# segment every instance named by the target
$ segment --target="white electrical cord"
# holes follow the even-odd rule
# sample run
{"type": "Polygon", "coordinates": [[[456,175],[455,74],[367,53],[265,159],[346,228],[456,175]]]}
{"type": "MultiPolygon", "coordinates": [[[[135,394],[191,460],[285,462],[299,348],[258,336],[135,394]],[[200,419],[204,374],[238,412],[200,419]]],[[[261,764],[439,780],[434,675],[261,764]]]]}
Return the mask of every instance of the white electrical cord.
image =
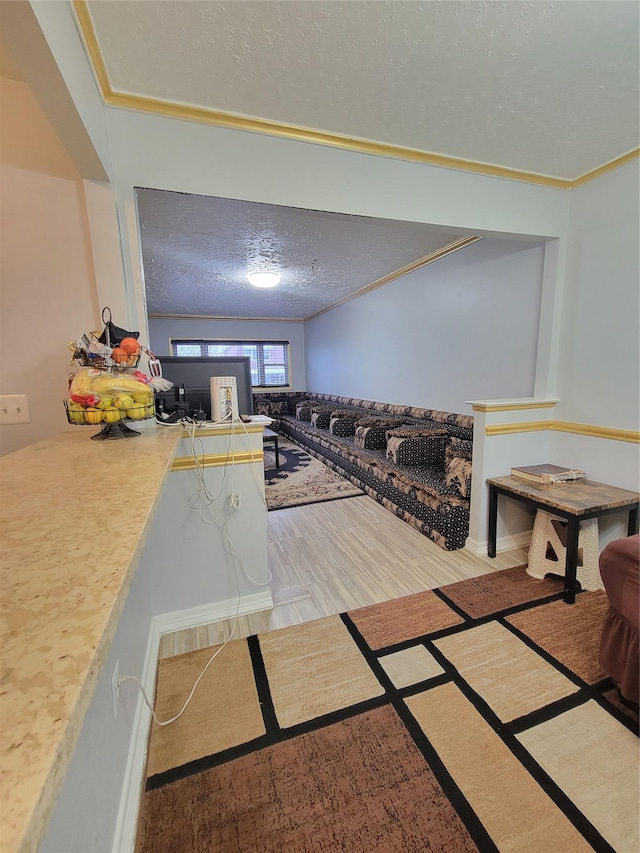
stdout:
{"type": "Polygon", "coordinates": [[[194,683],[192,688],[180,711],[173,717],[168,720],[160,721],[153,706],[148,697],[144,687],[138,678],[134,676],[120,676],[118,679],[118,684],[128,681],[133,681],[139,688],[142,694],[144,701],[151,713],[154,721],[160,728],[169,725],[177,720],[184,712],[190,703],[195,693],[197,686],[207,671],[210,665],[223,650],[234,636],[238,619],[241,599],[239,589],[237,571],[237,567],[234,563],[236,585],[237,593],[237,604],[232,627],[228,638],[214,653],[209,659],[198,677],[194,683]]]}
{"type": "MultiPolygon", "coordinates": [[[[180,718],[192,700],[198,685],[212,663],[234,636],[238,619],[241,600],[239,584],[237,559],[244,576],[252,584],[258,586],[268,586],[272,579],[272,572],[268,569],[268,581],[259,582],[249,576],[245,568],[241,553],[231,540],[226,519],[222,518],[222,526],[233,566],[237,597],[237,604],[231,631],[228,638],[211,656],[196,680],[182,708],[174,717],[164,721],[159,720],[154,707],[150,701],[140,680],[135,676],[124,675],[118,677],[118,685],[127,681],[133,681],[140,690],[144,701],[151,713],[154,721],[159,727],[167,726],[180,718]]],[[[211,524],[220,520],[216,502],[224,489],[224,485],[234,431],[234,422],[231,420],[231,429],[220,492],[217,497],[213,496],[206,483],[203,461],[199,459],[195,449],[195,441],[199,440],[204,457],[204,446],[201,438],[196,434],[201,424],[190,418],[185,418],[174,424],[168,424],[156,418],[159,423],[165,426],[189,427],[191,446],[191,453],[200,487],[192,493],[187,502],[190,509],[198,510],[202,523],[211,524]],[[210,506],[214,506],[214,519],[210,522],[205,521],[201,513],[210,506]],[[197,494],[202,494],[206,501],[200,506],[192,506],[191,501],[197,494]]],[[[241,501],[237,495],[237,507],[233,505],[233,499],[236,495],[233,491],[233,464],[231,470],[231,490],[232,508],[238,509],[241,501]]],[[[213,425],[220,425],[225,423],[230,415],[219,421],[213,422],[213,425]]],[[[248,439],[249,434],[242,420],[240,422],[248,439]]],[[[263,485],[258,484],[260,493],[264,496],[263,485]]],[[[253,462],[253,452],[250,448],[253,462]]]]}

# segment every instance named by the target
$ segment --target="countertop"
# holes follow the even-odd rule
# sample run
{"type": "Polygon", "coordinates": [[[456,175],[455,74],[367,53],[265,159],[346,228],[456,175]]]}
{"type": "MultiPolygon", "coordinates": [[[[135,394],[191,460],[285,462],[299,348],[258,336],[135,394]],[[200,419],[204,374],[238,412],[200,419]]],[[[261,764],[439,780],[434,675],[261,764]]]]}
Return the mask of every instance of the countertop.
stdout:
{"type": "Polygon", "coordinates": [[[530,498],[547,506],[579,516],[596,511],[610,510],[619,507],[623,508],[638,503],[640,495],[636,492],[585,479],[579,479],[548,484],[538,484],[509,475],[496,478],[489,478],[486,482],[513,494],[530,498]]]}
{"type": "Polygon", "coordinates": [[[1,851],[36,850],[60,788],[119,619],[152,518],[159,493],[181,435],[180,428],[151,428],[135,438],[112,441],[91,441],[91,429],[78,429],[27,447],[0,459],[0,593],[2,664],[0,686],[1,765],[2,795],[0,841],[1,851]]]}

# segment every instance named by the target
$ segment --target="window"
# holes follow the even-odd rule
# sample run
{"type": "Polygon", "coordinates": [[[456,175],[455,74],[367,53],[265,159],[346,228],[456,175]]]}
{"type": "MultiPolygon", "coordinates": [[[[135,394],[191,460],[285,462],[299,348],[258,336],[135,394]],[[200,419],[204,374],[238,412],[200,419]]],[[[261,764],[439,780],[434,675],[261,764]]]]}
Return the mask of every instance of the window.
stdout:
{"type": "Polygon", "coordinates": [[[235,341],[201,340],[173,340],[171,342],[171,355],[176,356],[189,357],[250,356],[252,385],[260,387],[289,386],[289,341],[235,341]]]}

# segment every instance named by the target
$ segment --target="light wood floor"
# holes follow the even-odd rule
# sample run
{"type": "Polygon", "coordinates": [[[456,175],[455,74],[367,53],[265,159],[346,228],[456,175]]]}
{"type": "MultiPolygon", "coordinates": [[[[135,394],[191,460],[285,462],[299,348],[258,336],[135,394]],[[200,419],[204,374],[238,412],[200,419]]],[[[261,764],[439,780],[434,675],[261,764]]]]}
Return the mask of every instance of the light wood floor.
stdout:
{"type": "MultiPolygon", "coordinates": [[[[367,496],[363,496],[268,512],[269,565],[273,576],[271,585],[274,607],[270,610],[238,617],[233,637],[239,638],[305,622],[429,589],[460,580],[525,563],[527,559],[526,548],[500,553],[495,559],[479,557],[464,549],[453,552],[445,551],[367,496]]],[[[163,635],[158,656],[163,658],[221,643],[228,639],[234,619],[163,635]]]]}

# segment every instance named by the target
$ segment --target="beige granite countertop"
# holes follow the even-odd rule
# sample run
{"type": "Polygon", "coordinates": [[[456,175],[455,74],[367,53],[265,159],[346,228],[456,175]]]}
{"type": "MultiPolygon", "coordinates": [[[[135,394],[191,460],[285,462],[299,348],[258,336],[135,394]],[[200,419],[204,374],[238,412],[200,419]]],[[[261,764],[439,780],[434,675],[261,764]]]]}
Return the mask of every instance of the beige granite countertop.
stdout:
{"type": "Polygon", "coordinates": [[[0,634],[2,665],[0,674],[1,790],[0,851],[31,851],[37,849],[61,785],[119,619],[167,470],[171,464],[182,430],[151,428],[138,437],[120,441],[91,441],[91,430],[74,430],[0,458],[0,634]]]}
{"type": "Polygon", "coordinates": [[[539,501],[549,507],[568,512],[573,515],[580,516],[590,512],[607,510],[619,507],[623,508],[637,503],[640,499],[640,495],[636,492],[585,479],[580,479],[548,484],[538,484],[509,475],[496,478],[489,478],[486,482],[512,493],[539,501]]]}

